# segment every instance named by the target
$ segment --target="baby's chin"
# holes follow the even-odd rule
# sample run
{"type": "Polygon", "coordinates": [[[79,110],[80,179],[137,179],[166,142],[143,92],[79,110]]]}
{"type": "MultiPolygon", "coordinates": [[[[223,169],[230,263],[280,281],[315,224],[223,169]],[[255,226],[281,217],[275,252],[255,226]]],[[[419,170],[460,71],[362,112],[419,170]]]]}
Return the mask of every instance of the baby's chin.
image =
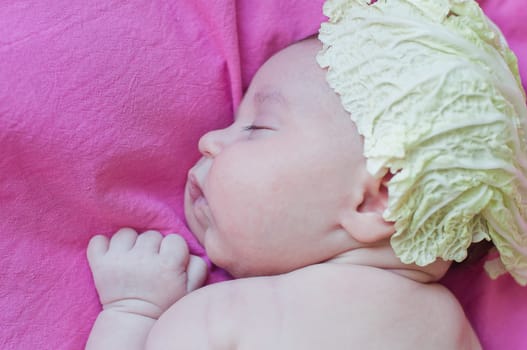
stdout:
{"type": "Polygon", "coordinates": [[[187,217],[186,219],[187,225],[191,232],[201,245],[204,246],[204,236],[205,236],[203,228],[191,217],[187,217]]]}
{"type": "Polygon", "coordinates": [[[184,209],[185,219],[188,227],[192,233],[197,239],[202,246],[204,244],[203,239],[205,230],[201,227],[202,225],[197,221],[194,212],[193,204],[186,194],[184,204],[184,209]]]}
{"type": "Polygon", "coordinates": [[[255,260],[243,255],[245,253],[237,254],[233,252],[226,254],[217,255],[212,251],[207,250],[208,257],[214,265],[226,271],[234,278],[262,277],[267,276],[275,276],[291,272],[297,269],[284,269],[277,261],[271,262],[263,262],[259,260],[255,260]]]}

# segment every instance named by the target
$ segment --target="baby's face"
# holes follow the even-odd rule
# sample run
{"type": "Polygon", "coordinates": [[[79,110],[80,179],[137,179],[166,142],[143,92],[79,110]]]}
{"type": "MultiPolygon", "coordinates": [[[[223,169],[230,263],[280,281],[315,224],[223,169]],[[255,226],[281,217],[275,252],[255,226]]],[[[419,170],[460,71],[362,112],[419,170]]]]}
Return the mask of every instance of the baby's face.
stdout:
{"type": "Polygon", "coordinates": [[[265,63],[255,76],[239,108],[234,123],[227,128],[210,132],[201,138],[199,148],[204,157],[190,170],[185,195],[185,212],[190,227],[204,246],[211,260],[237,277],[283,273],[331,258],[340,247],[327,233],[339,230],[339,216],[350,201],[357,201],[361,194],[355,179],[365,173],[365,161],[362,155],[362,142],[349,116],[342,108],[338,97],[326,84],[324,71],[318,67],[314,57],[320,49],[319,41],[312,39],[292,46],[282,51],[265,63]]]}

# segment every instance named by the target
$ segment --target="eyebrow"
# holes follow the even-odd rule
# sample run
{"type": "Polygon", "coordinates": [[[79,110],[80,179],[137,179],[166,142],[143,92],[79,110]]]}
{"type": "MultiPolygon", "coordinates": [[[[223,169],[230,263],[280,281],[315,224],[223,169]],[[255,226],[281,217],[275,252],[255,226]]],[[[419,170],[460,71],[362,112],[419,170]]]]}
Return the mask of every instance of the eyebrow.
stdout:
{"type": "MultiPolygon", "coordinates": [[[[269,90],[263,90],[256,92],[252,98],[252,102],[256,110],[261,110],[263,106],[275,104],[284,108],[289,108],[289,105],[284,95],[277,90],[267,89],[269,90]]],[[[240,112],[239,106],[234,115],[234,120],[237,120],[240,112]]]]}
{"type": "Polygon", "coordinates": [[[270,104],[276,104],[282,107],[287,107],[287,102],[284,96],[280,92],[276,90],[270,91],[263,91],[257,92],[254,96],[253,100],[254,104],[257,108],[261,108],[263,105],[270,104]]]}

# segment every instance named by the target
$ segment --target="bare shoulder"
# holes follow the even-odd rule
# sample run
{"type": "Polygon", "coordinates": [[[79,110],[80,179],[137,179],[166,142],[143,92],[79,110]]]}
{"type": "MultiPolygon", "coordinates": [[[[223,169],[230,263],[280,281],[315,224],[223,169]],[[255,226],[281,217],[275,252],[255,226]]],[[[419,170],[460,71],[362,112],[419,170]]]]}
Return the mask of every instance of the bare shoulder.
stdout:
{"type": "Polygon", "coordinates": [[[267,329],[276,322],[276,313],[278,300],[275,291],[281,277],[256,277],[223,282],[207,286],[189,294],[176,303],[162,315],[150,333],[146,348],[150,350],[163,349],[205,349],[209,350],[216,349],[243,349],[241,344],[248,330],[267,329]]]}
{"type": "MultiPolygon", "coordinates": [[[[413,344],[411,348],[442,349],[481,349],[480,343],[459,302],[449,290],[440,284],[423,284],[417,283],[415,287],[410,284],[402,289],[392,301],[393,309],[390,314],[402,316],[404,320],[393,319],[394,323],[399,325],[391,329],[393,340],[406,333],[413,344]]],[[[390,325],[384,325],[387,329],[390,325]]]]}
{"type": "Polygon", "coordinates": [[[422,348],[431,349],[480,349],[478,342],[458,302],[448,290],[439,285],[426,285],[408,281],[381,270],[342,268],[335,266],[315,266],[281,276],[249,278],[212,285],[190,294],[171,307],[154,327],[150,336],[147,349],[304,349],[349,349],[352,343],[354,348],[369,349],[387,348],[394,349],[422,348]]]}

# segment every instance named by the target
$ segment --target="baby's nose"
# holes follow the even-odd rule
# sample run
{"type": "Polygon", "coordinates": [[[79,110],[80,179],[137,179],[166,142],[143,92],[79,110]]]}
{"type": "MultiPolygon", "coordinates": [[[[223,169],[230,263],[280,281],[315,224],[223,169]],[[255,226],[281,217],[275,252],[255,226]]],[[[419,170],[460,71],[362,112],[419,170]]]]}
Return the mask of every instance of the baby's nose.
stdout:
{"type": "Polygon", "coordinates": [[[198,147],[203,156],[210,157],[214,157],[218,155],[223,149],[227,145],[232,142],[232,138],[229,134],[228,129],[220,129],[211,131],[202,136],[199,141],[198,147]]]}

